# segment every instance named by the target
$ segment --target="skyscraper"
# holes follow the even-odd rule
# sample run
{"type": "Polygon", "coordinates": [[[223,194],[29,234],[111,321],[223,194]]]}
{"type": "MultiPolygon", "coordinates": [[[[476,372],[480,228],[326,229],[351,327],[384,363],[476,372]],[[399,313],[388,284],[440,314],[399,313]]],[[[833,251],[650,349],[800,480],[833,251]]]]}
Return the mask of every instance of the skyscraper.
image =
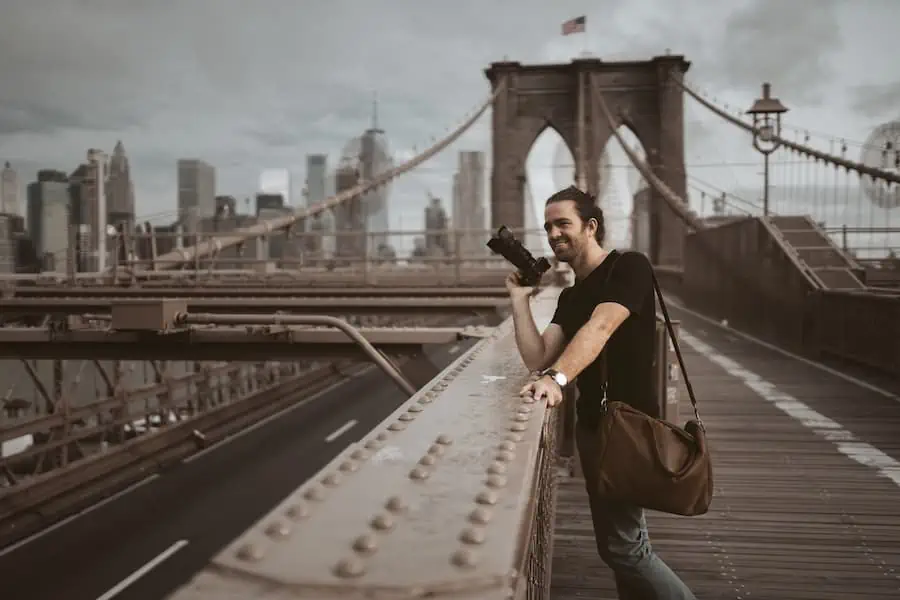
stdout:
{"type": "MultiPolygon", "coordinates": [[[[365,219],[359,196],[334,207],[335,220],[335,255],[358,260],[362,258],[364,253],[365,219]]],[[[360,173],[352,164],[342,164],[335,175],[335,190],[338,194],[359,185],[360,173]]]]}
{"type": "Polygon", "coordinates": [[[71,205],[71,223],[77,227],[76,243],[78,259],[78,271],[104,271],[108,263],[107,240],[107,201],[106,192],[107,170],[107,156],[103,151],[96,149],[88,149],[86,161],[75,170],[70,177],[69,189],[71,205]]]}
{"type": "Polygon", "coordinates": [[[327,196],[326,187],[327,155],[321,154],[308,154],[306,158],[306,206],[317,204],[325,200],[327,196]]]}
{"type": "Polygon", "coordinates": [[[70,202],[68,177],[63,171],[43,170],[38,172],[37,180],[27,186],[27,206],[28,226],[40,262],[45,270],[61,271],[65,262],[69,239],[69,206],[70,202]]]}
{"type": "Polygon", "coordinates": [[[189,233],[198,231],[198,225],[201,219],[208,218],[215,216],[216,179],[215,168],[199,159],[179,159],[177,165],[178,189],[178,203],[179,219],[184,226],[184,230],[189,233]]]}
{"type": "Polygon", "coordinates": [[[118,141],[113,150],[109,163],[109,172],[106,184],[107,210],[108,223],[116,226],[124,223],[127,230],[133,230],[135,218],[135,200],[133,184],[131,178],[129,161],[122,142],[118,141]]]}
{"type": "MultiPolygon", "coordinates": [[[[351,227],[368,232],[368,253],[373,256],[379,253],[381,248],[389,246],[389,240],[387,232],[389,228],[388,198],[390,185],[383,184],[348,202],[355,206],[346,210],[335,210],[336,230],[346,230],[351,227]],[[353,223],[346,221],[347,216],[360,214],[360,220],[353,223]]],[[[348,171],[352,169],[358,171],[358,182],[371,181],[392,168],[393,160],[389,152],[384,132],[378,127],[377,116],[377,103],[373,103],[372,125],[360,136],[351,140],[343,149],[338,171],[348,171]]]]}
{"type": "Polygon", "coordinates": [[[0,213],[21,215],[20,210],[19,195],[20,195],[18,174],[11,166],[9,162],[6,162],[0,174],[0,213]]]}
{"type": "MultiPolygon", "coordinates": [[[[453,215],[452,216],[454,229],[461,230],[484,230],[486,226],[484,204],[485,204],[484,153],[479,151],[460,151],[459,156],[459,164],[458,171],[454,179],[453,215]]],[[[486,233],[464,233],[457,236],[460,245],[459,254],[471,256],[485,253],[484,248],[486,233]]]]}

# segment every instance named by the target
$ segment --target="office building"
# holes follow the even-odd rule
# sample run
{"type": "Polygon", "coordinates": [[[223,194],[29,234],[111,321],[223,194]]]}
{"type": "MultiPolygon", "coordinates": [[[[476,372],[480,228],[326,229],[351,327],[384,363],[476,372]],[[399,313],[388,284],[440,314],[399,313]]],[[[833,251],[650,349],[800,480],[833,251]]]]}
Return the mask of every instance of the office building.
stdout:
{"type": "Polygon", "coordinates": [[[0,213],[4,214],[21,215],[21,209],[19,199],[20,195],[19,180],[16,170],[12,168],[9,162],[5,162],[4,167],[0,173],[0,213]]]}
{"type": "Polygon", "coordinates": [[[305,198],[305,205],[309,206],[323,202],[327,197],[327,155],[321,154],[309,154],[306,158],[306,175],[305,198]]]}
{"type": "Polygon", "coordinates": [[[199,159],[179,159],[177,163],[178,196],[177,200],[179,219],[187,233],[197,232],[200,220],[216,216],[216,175],[214,167],[199,159]]]}
{"type": "Polygon", "coordinates": [[[485,214],[485,157],[482,151],[460,151],[459,156],[458,172],[454,178],[454,195],[452,205],[452,220],[454,230],[476,230],[461,233],[453,237],[459,241],[459,254],[471,257],[486,254],[485,243],[487,238],[485,214]]]}
{"type": "Polygon", "coordinates": [[[76,251],[77,271],[94,272],[105,270],[109,262],[108,249],[108,222],[106,188],[108,159],[103,151],[96,149],[88,149],[86,161],[77,168],[69,177],[70,215],[70,222],[76,229],[76,251]]]}
{"type": "Polygon", "coordinates": [[[69,244],[69,226],[70,218],[69,211],[70,199],[68,178],[64,172],[51,170],[41,170],[36,181],[27,186],[27,206],[28,226],[35,249],[44,270],[63,271],[69,244]]]}
{"type": "Polygon", "coordinates": [[[107,213],[107,220],[109,224],[132,231],[135,223],[135,199],[133,183],[131,177],[129,162],[122,141],[117,141],[109,161],[108,176],[106,183],[107,213]]]}

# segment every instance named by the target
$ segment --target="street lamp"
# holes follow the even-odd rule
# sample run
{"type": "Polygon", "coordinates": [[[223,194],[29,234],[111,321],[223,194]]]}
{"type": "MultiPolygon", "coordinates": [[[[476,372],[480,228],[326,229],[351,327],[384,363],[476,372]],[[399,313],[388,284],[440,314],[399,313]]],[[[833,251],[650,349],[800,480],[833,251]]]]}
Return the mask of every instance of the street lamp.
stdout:
{"type": "Polygon", "coordinates": [[[771,83],[762,83],[762,97],[757,99],[747,113],[753,116],[753,145],[756,150],[763,154],[764,160],[764,189],[763,204],[764,216],[768,216],[769,210],[769,155],[779,148],[781,144],[781,115],[789,111],[778,98],[771,97],[771,83]]]}

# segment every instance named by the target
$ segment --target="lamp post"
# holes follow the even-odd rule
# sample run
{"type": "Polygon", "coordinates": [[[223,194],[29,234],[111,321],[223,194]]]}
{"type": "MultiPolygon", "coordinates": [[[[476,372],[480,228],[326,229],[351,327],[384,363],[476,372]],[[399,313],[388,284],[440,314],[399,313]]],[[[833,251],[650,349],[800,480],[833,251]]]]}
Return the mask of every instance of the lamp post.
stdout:
{"type": "Polygon", "coordinates": [[[781,146],[781,115],[789,111],[778,98],[771,97],[771,86],[768,82],[762,84],[762,97],[757,99],[747,113],[753,116],[753,147],[764,156],[764,188],[763,205],[764,217],[769,215],[769,156],[781,146]]]}

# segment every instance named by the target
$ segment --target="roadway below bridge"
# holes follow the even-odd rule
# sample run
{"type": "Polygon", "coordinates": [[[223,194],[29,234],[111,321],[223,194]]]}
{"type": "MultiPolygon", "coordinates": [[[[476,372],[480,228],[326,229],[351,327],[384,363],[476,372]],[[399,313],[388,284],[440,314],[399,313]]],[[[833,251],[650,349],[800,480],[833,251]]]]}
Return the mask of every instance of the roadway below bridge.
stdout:
{"type": "MultiPolygon", "coordinates": [[[[407,398],[383,372],[372,368],[317,395],[105,501],[24,541],[0,550],[1,596],[6,600],[159,600],[187,581],[220,550],[347,447],[375,427],[407,398]]],[[[427,350],[431,362],[441,369],[475,343],[474,339],[427,350]]]]}

